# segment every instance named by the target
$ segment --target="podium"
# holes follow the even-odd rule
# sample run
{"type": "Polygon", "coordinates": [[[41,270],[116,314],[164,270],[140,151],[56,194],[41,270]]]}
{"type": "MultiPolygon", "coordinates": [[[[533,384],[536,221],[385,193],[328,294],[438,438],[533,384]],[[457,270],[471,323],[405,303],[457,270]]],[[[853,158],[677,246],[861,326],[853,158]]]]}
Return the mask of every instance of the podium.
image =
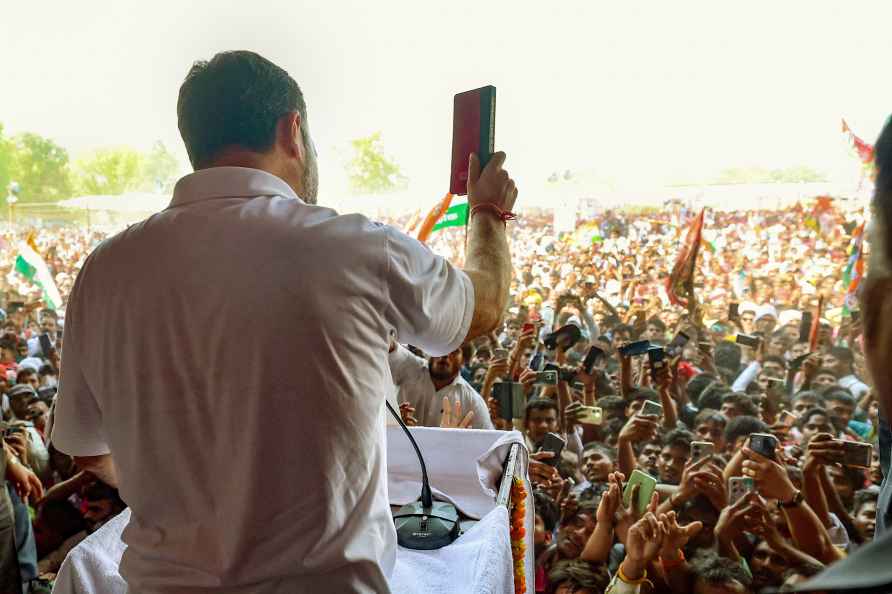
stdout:
{"type": "MultiPolygon", "coordinates": [[[[532,594],[534,582],[533,536],[534,532],[532,490],[527,477],[528,454],[520,432],[428,428],[410,428],[424,455],[435,499],[451,501],[460,511],[462,533],[456,541],[444,548],[428,551],[418,551],[397,547],[396,565],[389,580],[393,594],[411,594],[427,592],[466,594],[477,593],[514,594],[508,507],[511,483],[516,476],[525,482],[527,494],[525,526],[525,567],[527,591],[532,594]]],[[[127,587],[117,570],[126,547],[120,537],[130,519],[129,507],[70,551],[58,575],[53,594],[127,594],[127,587]]],[[[419,498],[421,488],[419,464],[413,448],[399,426],[387,427],[387,459],[389,500],[394,510],[419,498]]]]}

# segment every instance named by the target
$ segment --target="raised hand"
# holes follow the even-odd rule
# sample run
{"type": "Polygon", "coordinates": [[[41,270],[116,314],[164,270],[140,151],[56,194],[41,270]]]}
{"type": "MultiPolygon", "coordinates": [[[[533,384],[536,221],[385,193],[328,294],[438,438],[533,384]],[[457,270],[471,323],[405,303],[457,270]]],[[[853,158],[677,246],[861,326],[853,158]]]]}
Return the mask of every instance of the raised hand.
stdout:
{"type": "Polygon", "coordinates": [[[470,428],[474,416],[474,412],[470,411],[462,418],[462,409],[460,400],[456,399],[453,405],[450,405],[449,398],[445,396],[443,398],[443,411],[440,424],[440,428],[470,428]]]}
{"type": "Polygon", "coordinates": [[[399,405],[400,413],[402,419],[404,423],[408,426],[418,426],[418,419],[414,416],[415,408],[411,406],[410,402],[404,402],[399,405]]]}
{"type": "Polygon", "coordinates": [[[698,521],[682,526],[678,524],[676,514],[673,510],[659,516],[664,528],[663,542],[660,554],[663,559],[676,559],[678,556],[678,551],[684,548],[690,540],[700,532],[703,527],[702,522],[698,521]]]}

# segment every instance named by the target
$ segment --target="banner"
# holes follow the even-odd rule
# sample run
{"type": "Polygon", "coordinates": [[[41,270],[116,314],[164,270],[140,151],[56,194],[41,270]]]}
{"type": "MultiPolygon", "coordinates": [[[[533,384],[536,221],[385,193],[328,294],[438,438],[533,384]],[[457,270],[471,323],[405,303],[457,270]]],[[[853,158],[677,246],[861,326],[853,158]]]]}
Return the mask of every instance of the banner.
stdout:
{"type": "Polygon", "coordinates": [[[843,282],[847,290],[843,307],[843,315],[851,315],[852,311],[858,309],[858,290],[864,274],[863,241],[865,223],[862,223],[853,233],[849,260],[843,274],[843,282]]]}
{"type": "Polygon", "coordinates": [[[667,294],[670,301],[675,305],[689,308],[696,302],[694,296],[694,277],[696,266],[696,262],[702,239],[702,231],[705,211],[701,210],[700,214],[692,220],[688,228],[687,234],[675,264],[667,281],[667,294]]]}
{"type": "Polygon", "coordinates": [[[43,293],[42,298],[48,309],[56,310],[62,307],[62,300],[52,275],[46,263],[34,247],[33,237],[18,244],[18,254],[14,266],[15,270],[21,274],[30,282],[41,288],[43,293]]]}

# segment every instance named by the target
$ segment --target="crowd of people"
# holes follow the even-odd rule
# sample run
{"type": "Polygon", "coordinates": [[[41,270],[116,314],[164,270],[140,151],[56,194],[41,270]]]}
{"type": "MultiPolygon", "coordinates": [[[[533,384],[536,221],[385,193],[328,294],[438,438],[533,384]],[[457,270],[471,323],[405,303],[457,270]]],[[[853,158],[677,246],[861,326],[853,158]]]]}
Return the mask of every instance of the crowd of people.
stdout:
{"type": "MultiPolygon", "coordinates": [[[[402,418],[410,425],[522,430],[531,453],[530,478],[534,486],[536,582],[528,591],[568,594],[612,592],[748,592],[800,582],[873,538],[879,485],[882,480],[877,449],[877,403],[866,380],[857,311],[842,313],[846,289],[841,280],[852,232],[861,216],[831,209],[817,225],[804,224],[809,211],[800,206],[774,211],[708,212],[695,286],[699,306],[674,307],[665,288],[691,213],[678,205],[650,213],[608,212],[579,226],[576,233],[556,237],[546,216],[520,217],[509,235],[515,272],[503,329],[443,357],[428,357],[410,345],[391,345],[390,364],[402,418]],[[821,295],[825,304],[814,345],[803,336],[802,313],[816,311],[821,295]],[[525,409],[505,415],[503,384],[518,386],[526,398],[525,409]],[[846,443],[871,445],[867,463],[853,464],[846,443]],[[774,435],[770,452],[752,435],[774,435]],[[738,334],[754,338],[756,343],[738,344],[738,334]],[[624,347],[647,341],[639,350],[624,347]]],[[[14,270],[14,250],[6,249],[0,261],[0,283],[6,295],[0,351],[7,514],[0,513],[0,534],[12,537],[0,560],[32,592],[47,591],[67,551],[125,507],[117,492],[52,447],[47,426],[58,380],[64,313],[43,307],[39,291],[14,270]]],[[[65,301],[82,262],[104,234],[74,229],[37,229],[33,235],[65,301]]],[[[460,264],[464,245],[460,230],[435,234],[430,247],[460,264]]]]}
{"type": "MultiPolygon", "coordinates": [[[[555,238],[545,218],[521,218],[509,234],[515,271],[504,329],[446,356],[427,359],[409,346],[392,350],[391,365],[404,420],[410,424],[523,430],[531,454],[530,475],[535,497],[536,592],[571,594],[635,592],[743,593],[798,584],[874,538],[881,473],[878,444],[878,404],[866,380],[859,311],[847,304],[842,272],[849,259],[851,235],[863,220],[860,213],[830,208],[812,218],[810,208],[798,205],[780,211],[708,212],[695,282],[696,306],[674,307],[665,288],[692,213],[676,208],[648,214],[608,213],[577,228],[577,233],[555,238]],[[506,414],[504,400],[519,385],[526,398],[526,409],[506,414]],[[803,314],[819,315],[814,324],[803,323],[803,314]]],[[[456,260],[462,255],[462,236],[457,234],[433,236],[432,249],[456,260]]]]}

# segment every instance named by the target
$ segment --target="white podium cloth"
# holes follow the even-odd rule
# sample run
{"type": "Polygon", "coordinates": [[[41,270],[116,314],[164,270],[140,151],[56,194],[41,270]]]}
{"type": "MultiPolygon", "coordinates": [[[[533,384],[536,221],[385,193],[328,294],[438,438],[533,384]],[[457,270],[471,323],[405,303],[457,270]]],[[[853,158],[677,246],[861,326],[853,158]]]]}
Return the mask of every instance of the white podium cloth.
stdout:
{"type": "MultiPolygon", "coordinates": [[[[526,567],[528,590],[534,585],[532,489],[527,480],[528,456],[521,433],[517,432],[423,428],[413,428],[412,432],[425,457],[430,479],[437,498],[452,501],[466,516],[481,520],[451,545],[434,551],[416,551],[398,547],[396,566],[389,582],[394,594],[513,594],[513,574],[507,510],[496,506],[497,483],[512,443],[521,445],[515,474],[524,477],[528,491],[526,526],[527,544],[526,567]]],[[[121,534],[130,520],[129,507],[71,550],[60,570],[53,592],[57,594],[127,594],[127,585],[117,571],[126,546],[121,540],[121,534]]],[[[420,469],[413,449],[400,427],[388,427],[388,465],[390,501],[392,505],[403,505],[418,499],[420,492],[420,469]]]]}

